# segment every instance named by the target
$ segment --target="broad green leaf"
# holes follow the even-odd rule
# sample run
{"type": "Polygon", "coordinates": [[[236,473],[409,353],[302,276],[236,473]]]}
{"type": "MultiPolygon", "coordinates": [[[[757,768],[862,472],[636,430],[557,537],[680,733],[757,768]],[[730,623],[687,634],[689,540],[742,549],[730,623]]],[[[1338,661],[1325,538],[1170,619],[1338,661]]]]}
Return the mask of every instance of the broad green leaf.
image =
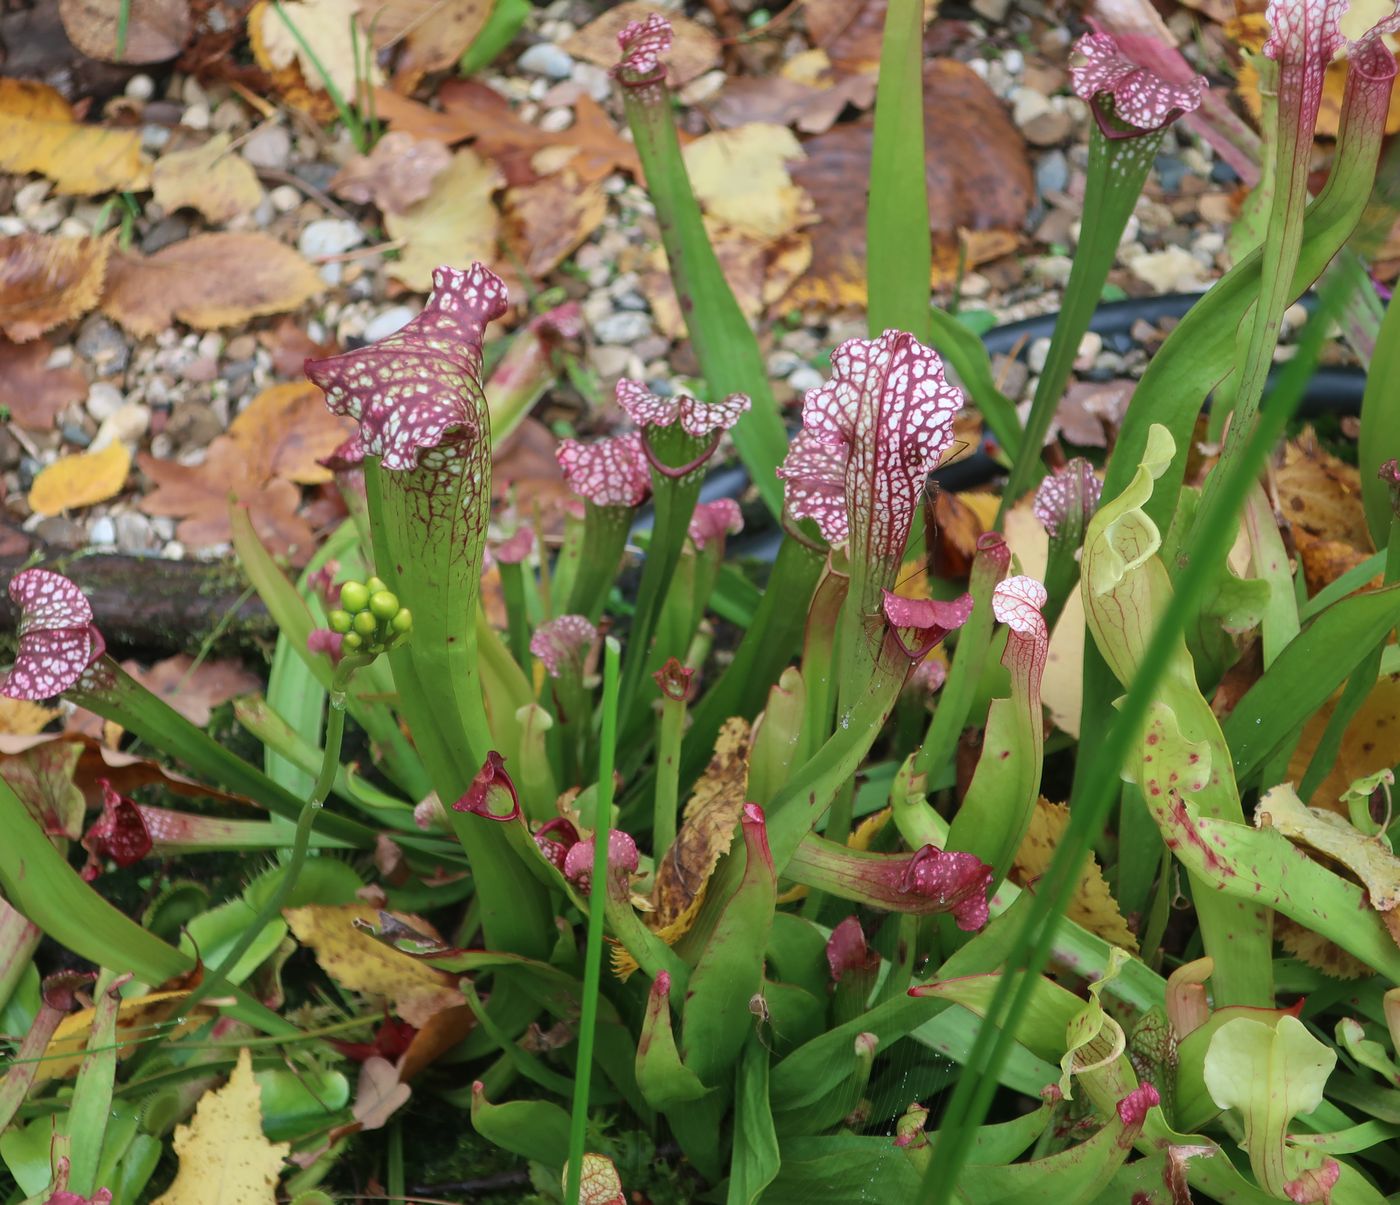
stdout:
{"type": "Polygon", "coordinates": [[[479,1080],[473,1086],[471,1110],[472,1124],[481,1136],[504,1150],[541,1163],[551,1169],[562,1168],[569,1149],[569,1115],[560,1106],[545,1100],[515,1101],[493,1104],[487,1100],[483,1086],[479,1080]]]}
{"type": "Polygon", "coordinates": [[[1285,1014],[1273,1026],[1242,1016],[1229,1021],[1214,1034],[1205,1058],[1205,1084],[1218,1107],[1238,1110],[1245,1130],[1243,1142],[1259,1184],[1279,1197],[1284,1195],[1285,1184],[1296,1177],[1301,1167],[1286,1155],[1286,1132],[1294,1117],[1319,1107],[1326,1082],[1336,1062],[1336,1052],[1314,1037],[1298,1019],[1285,1014]]]}
{"type": "Polygon", "coordinates": [[[751,1035],[740,1058],[735,1091],[734,1148],[731,1161],[727,1205],[755,1205],[778,1173],[780,1157],[769,1097],[769,1053],[756,1035],[751,1035]]]}

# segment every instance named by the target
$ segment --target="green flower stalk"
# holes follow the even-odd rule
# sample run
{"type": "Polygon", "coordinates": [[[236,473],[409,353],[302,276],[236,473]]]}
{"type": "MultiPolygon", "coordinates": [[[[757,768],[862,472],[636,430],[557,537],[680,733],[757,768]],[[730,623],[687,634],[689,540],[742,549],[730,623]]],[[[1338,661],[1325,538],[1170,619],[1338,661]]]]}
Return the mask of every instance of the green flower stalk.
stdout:
{"type": "MultiPolygon", "coordinates": [[[[479,592],[490,500],[491,437],[481,381],[482,342],[487,324],[507,309],[505,284],[477,263],[465,271],[444,267],[434,272],[434,290],[422,312],[403,329],[374,345],[307,364],[307,375],[325,391],[330,409],[357,419],[359,430],[336,454],[342,463],[364,462],[377,569],[390,591],[414,609],[414,641],[389,653],[401,710],[440,798],[453,800],[465,791],[493,745],[478,659],[479,592]]],[[[473,814],[452,812],[453,828],[470,858],[487,942],[533,956],[545,953],[551,930],[544,887],[514,855],[499,827],[473,814]]]]}
{"type": "Polygon", "coordinates": [[[1041,371],[1022,440],[1002,497],[1002,514],[1032,486],[1043,471],[1040,452],[1061,399],[1079,347],[1097,305],[1120,240],[1154,161],[1165,130],[1179,117],[1197,110],[1207,81],[1200,77],[1185,85],[1172,84],[1147,66],[1137,64],[1118,40],[1104,32],[1082,37],[1074,47],[1079,63],[1070,69],[1074,90],[1089,106],[1094,117],[1080,238],[1045,365],[1041,371]]]}

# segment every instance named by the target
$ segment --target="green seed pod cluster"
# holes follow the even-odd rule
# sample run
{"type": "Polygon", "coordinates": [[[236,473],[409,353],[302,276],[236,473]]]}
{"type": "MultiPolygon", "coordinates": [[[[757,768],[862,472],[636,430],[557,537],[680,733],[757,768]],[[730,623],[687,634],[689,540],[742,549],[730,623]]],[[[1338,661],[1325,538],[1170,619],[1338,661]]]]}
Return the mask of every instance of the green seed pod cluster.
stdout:
{"type": "Polygon", "coordinates": [[[328,613],[328,624],[331,630],[342,635],[342,648],[345,653],[377,655],[387,650],[410,633],[412,628],[412,615],[379,577],[372,576],[365,582],[350,580],[341,585],[339,599],[340,607],[328,613]]]}

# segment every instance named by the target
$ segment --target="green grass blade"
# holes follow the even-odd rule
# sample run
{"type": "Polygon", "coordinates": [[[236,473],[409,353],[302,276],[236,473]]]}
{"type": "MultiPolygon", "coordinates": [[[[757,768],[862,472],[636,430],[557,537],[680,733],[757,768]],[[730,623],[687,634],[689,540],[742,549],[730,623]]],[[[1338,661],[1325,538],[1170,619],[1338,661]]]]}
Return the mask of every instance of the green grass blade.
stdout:
{"type": "Polygon", "coordinates": [[[1378,476],[1381,465],[1392,458],[1400,457],[1400,390],[1395,387],[1400,378],[1400,305],[1392,298],[1387,307],[1373,355],[1362,404],[1358,456],[1362,493],[1368,527],[1377,548],[1385,549],[1393,515],[1389,488],[1378,476]]]}

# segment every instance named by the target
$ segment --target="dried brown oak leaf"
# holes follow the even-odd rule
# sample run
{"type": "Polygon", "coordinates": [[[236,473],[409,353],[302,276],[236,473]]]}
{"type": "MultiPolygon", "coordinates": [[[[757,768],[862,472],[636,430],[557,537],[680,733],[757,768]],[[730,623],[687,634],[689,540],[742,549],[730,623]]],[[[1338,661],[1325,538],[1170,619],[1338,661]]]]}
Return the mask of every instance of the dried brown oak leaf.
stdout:
{"type": "Polygon", "coordinates": [[[184,654],[178,654],[143,669],[136,661],[123,662],[123,668],[142,685],[198,727],[204,728],[210,720],[213,709],[235,697],[258,691],[262,681],[234,660],[205,660],[195,668],[193,658],[184,654]]]}
{"type": "Polygon", "coordinates": [[[314,536],[309,523],[297,513],[301,498],[300,488],[285,479],[259,477],[241,447],[225,436],[212,442],[204,461],[195,467],[140,454],[137,464],[156,486],[139,504],[147,514],[181,518],[175,536],[188,547],[203,548],[223,544],[231,539],[229,509],[233,499],[246,507],[254,530],[271,551],[288,555],[294,564],[304,563],[312,551],[314,536]]]}
{"type": "MultiPolygon", "coordinates": [[[[684,809],[684,818],[673,843],[658,862],[651,902],[654,910],[645,916],[647,926],[669,944],[673,944],[689,930],[702,904],[707,883],[719,861],[730,848],[746,800],[750,727],[741,717],[727,719],[717,736],[712,758],[684,809]]],[[[612,952],[613,971],[624,980],[637,967],[623,947],[617,945],[612,952]]]]}
{"type": "Polygon", "coordinates": [[[68,38],[81,53],[99,61],[129,64],[146,64],[166,61],[178,55],[189,39],[192,27],[189,0],[59,0],[59,15],[68,38]],[[124,8],[126,25],[124,42],[120,55],[117,48],[124,8]]]}
{"type": "Polygon", "coordinates": [[[320,390],[308,380],[272,385],[252,400],[232,422],[226,435],[247,457],[250,475],[258,479],[278,477],[310,486],[332,480],[333,473],[318,462],[332,454],[356,428],[353,420],[330,413],[320,390]]]}
{"type": "Polygon", "coordinates": [[[453,65],[470,46],[480,32],[491,12],[494,0],[360,0],[359,9],[361,24],[370,31],[376,48],[382,50],[397,46],[399,50],[395,66],[394,88],[405,93],[413,90],[424,75],[453,65]]]}
{"type": "Polygon", "coordinates": [[[848,104],[864,111],[874,103],[875,77],[858,73],[831,77],[814,84],[780,75],[736,78],[728,83],[710,108],[710,115],[720,127],[733,128],[756,122],[790,125],[805,133],[820,134],[830,129],[848,104]]]}
{"type": "Polygon", "coordinates": [[[314,268],[293,250],[266,233],[253,232],[201,234],[168,246],[150,257],[128,252],[112,258],[102,309],[132,334],[142,338],[167,329],[176,318],[194,328],[207,330],[242,323],[254,317],[293,310],[321,291],[324,285],[314,268]]]}
{"type": "MultiPolygon", "coordinates": [[[[1065,914],[1071,920],[1106,940],[1129,951],[1138,950],[1137,938],[1126,923],[1097,862],[1091,857],[1084,866],[1065,914]]],[[[1069,810],[1066,805],[1052,803],[1042,797],[1038,800],[1028,829],[1016,856],[1011,875],[1014,881],[1024,886],[1045,873],[1069,822],[1069,810]]]]}
{"type": "Polygon", "coordinates": [[[12,340],[23,343],[90,311],[101,296],[115,233],[95,238],[74,238],[26,233],[0,239],[0,329],[12,340]]]}
{"type": "Polygon", "coordinates": [[[72,110],[58,94],[44,85],[6,79],[0,81],[0,171],[18,174],[35,171],[52,179],[58,194],[90,195],[105,192],[143,189],[149,181],[150,161],[142,154],[139,131],[111,129],[75,122],[72,110]]]}
{"type": "MultiPolygon", "coordinates": [[[[813,44],[825,50],[833,63],[852,71],[872,71],[878,68],[888,0],[806,0],[802,9],[803,19],[813,44]]],[[[924,19],[926,24],[938,10],[938,0],[924,0],[924,19]]]]}
{"type": "Polygon", "coordinates": [[[22,345],[0,339],[0,403],[9,407],[12,420],[22,427],[38,430],[52,428],[56,417],[66,406],[85,397],[89,386],[85,376],[73,363],[51,368],[47,365],[55,349],[46,341],[35,340],[22,345]]]}
{"type": "Polygon", "coordinates": [[[193,208],[213,224],[222,224],[256,208],[263,196],[263,189],[252,166],[240,156],[232,152],[229,134],[219,133],[198,148],[168,153],[159,159],[152,171],[152,190],[155,199],[168,213],[183,207],[193,208]]]}
{"type": "Polygon", "coordinates": [[[450,165],[453,156],[441,142],[414,136],[401,130],[382,136],[370,155],[355,155],[330,182],[330,188],[336,195],[359,204],[373,204],[385,213],[402,213],[430,195],[435,178],[450,165]]]}
{"type": "MultiPolygon", "coordinates": [[[[572,57],[609,69],[618,63],[618,35],[624,26],[633,21],[644,21],[658,6],[645,0],[630,0],[609,9],[578,31],[562,45],[572,57]]],[[[719,65],[721,60],[720,44],[714,33],[697,22],[675,13],[666,15],[673,32],[672,48],[666,58],[669,82],[673,85],[687,82],[719,65]]]]}
{"type": "Polygon", "coordinates": [[[527,275],[540,278],[551,271],[586,240],[602,222],[607,212],[607,198],[601,182],[582,183],[572,170],[566,169],[530,183],[508,189],[503,198],[508,242],[519,258],[527,275]]]}
{"type": "MultiPolygon", "coordinates": [[[[1024,142],[997,98],[971,69],[953,60],[933,60],[925,68],[925,126],[930,222],[935,244],[933,284],[947,284],[956,272],[961,242],[969,266],[1013,251],[1035,193],[1024,142]]],[[[841,125],[802,144],[807,157],[790,165],[791,177],[814,199],[819,221],[809,229],[813,240],[813,264],[788,298],[794,304],[841,308],[865,304],[866,208],[864,190],[851,184],[868,176],[872,136],[872,125],[865,121],[841,125]]]]}

